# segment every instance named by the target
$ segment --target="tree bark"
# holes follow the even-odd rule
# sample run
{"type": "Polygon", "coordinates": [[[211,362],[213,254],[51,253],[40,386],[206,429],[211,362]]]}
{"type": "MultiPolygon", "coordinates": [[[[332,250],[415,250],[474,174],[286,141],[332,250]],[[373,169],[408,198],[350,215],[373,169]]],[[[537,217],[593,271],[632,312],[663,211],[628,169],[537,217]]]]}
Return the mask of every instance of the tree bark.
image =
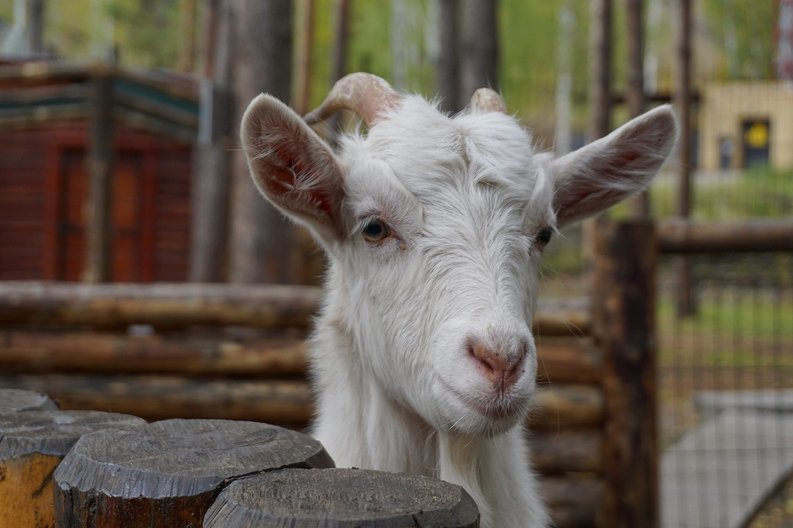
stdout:
{"type": "Polygon", "coordinates": [[[114,159],[113,146],[113,73],[103,68],[95,72],[92,81],[91,115],[89,125],[88,167],[89,179],[89,206],[86,210],[86,246],[85,265],[83,277],[86,282],[97,283],[111,281],[112,208],[113,166],[114,159]]]}
{"type": "MultiPolygon", "coordinates": [[[[691,86],[692,64],[691,41],[692,8],[691,0],[678,0],[678,13],[677,54],[678,63],[674,101],[680,119],[680,135],[678,145],[679,161],[678,218],[689,219],[691,208],[691,151],[692,137],[691,114],[691,86]]],[[[692,261],[688,258],[683,256],[678,262],[677,309],[678,318],[693,315],[696,311],[696,302],[694,293],[692,261]]]]}
{"type": "MultiPolygon", "coordinates": [[[[237,283],[297,283],[301,274],[294,266],[295,242],[294,227],[281,213],[263,199],[250,178],[244,154],[241,150],[234,153],[233,174],[231,234],[230,281],[237,283]]],[[[236,37],[234,76],[234,91],[236,111],[234,122],[238,122],[251,100],[260,93],[268,93],[282,101],[289,102],[291,91],[292,54],[292,0],[240,0],[231,3],[236,37]]]]}
{"type": "Polygon", "coordinates": [[[441,101],[441,108],[448,112],[456,112],[462,109],[462,102],[460,94],[460,81],[459,30],[460,26],[458,0],[438,0],[438,34],[439,38],[438,57],[438,90],[441,101]]]}
{"type": "MultiPolygon", "coordinates": [[[[628,39],[627,37],[628,57],[628,84],[626,94],[628,110],[630,117],[636,117],[643,113],[645,104],[644,83],[644,41],[643,16],[643,0],[626,0],[628,39]]],[[[645,191],[632,200],[631,205],[633,215],[637,217],[650,217],[650,204],[649,191],[645,191]]]]}
{"type": "Polygon", "coordinates": [[[498,4],[497,0],[466,0],[464,6],[463,51],[461,64],[462,80],[461,97],[466,101],[478,88],[487,87],[498,90],[497,66],[499,57],[498,42],[497,10],[498,4]]]}
{"type": "Polygon", "coordinates": [[[313,60],[313,51],[315,16],[315,0],[303,0],[301,4],[300,21],[300,45],[298,53],[297,51],[299,67],[296,73],[296,110],[302,115],[310,111],[311,85],[312,76],[311,76],[313,60]]]}
{"type": "Polygon", "coordinates": [[[27,0],[28,37],[28,50],[33,54],[40,54],[44,53],[44,44],[45,10],[46,5],[44,0],[27,0]]]}
{"type": "Polygon", "coordinates": [[[559,9],[558,21],[559,25],[559,41],[556,58],[557,66],[557,79],[555,99],[556,113],[555,153],[558,157],[568,153],[572,150],[571,122],[572,118],[572,65],[573,41],[575,34],[575,14],[573,2],[566,0],[559,9]]]}
{"type": "Polygon", "coordinates": [[[231,64],[233,53],[231,10],[228,2],[223,0],[210,0],[204,4],[203,77],[201,83],[201,102],[198,145],[193,171],[191,264],[190,279],[194,282],[223,282],[226,263],[230,184],[230,153],[235,143],[232,137],[231,74],[231,64]]]}
{"type": "Polygon", "coordinates": [[[590,80],[589,87],[590,123],[588,137],[590,142],[604,136],[610,132],[611,95],[612,45],[612,0],[592,0],[590,5],[591,9],[590,46],[590,80]]]}

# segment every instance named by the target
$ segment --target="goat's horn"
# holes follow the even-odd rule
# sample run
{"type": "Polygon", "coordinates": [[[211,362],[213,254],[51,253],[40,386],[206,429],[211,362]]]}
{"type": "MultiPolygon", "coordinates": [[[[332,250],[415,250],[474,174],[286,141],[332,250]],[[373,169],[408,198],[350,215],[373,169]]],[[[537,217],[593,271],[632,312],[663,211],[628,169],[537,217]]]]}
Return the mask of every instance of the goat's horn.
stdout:
{"type": "Polygon", "coordinates": [[[310,126],[326,119],[339,110],[346,109],[354,111],[368,126],[372,126],[382,111],[396,107],[400,99],[399,95],[384,79],[372,74],[359,72],[347,75],[336,82],[323,103],[315,110],[305,116],[304,119],[310,126]]]}
{"type": "Polygon", "coordinates": [[[484,113],[491,112],[499,112],[506,113],[506,106],[503,100],[499,94],[493,90],[488,88],[480,88],[474,92],[469,103],[469,106],[472,111],[484,113]]]}

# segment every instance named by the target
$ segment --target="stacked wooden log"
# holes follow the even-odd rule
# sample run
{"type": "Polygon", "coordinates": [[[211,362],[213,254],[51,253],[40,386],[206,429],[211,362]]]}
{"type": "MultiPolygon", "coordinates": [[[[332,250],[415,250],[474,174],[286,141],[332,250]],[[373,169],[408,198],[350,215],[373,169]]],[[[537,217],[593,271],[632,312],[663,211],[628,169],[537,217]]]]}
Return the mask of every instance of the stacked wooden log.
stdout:
{"type": "Polygon", "coordinates": [[[425,477],[352,469],[335,469],[333,461],[317,441],[304,434],[271,425],[247,421],[173,419],[151,423],[130,416],[90,411],[64,411],[55,409],[53,402],[41,394],[11,389],[0,390],[0,528],[114,528],[119,526],[161,528],[196,526],[233,528],[289,526],[369,526],[376,528],[411,526],[477,528],[480,516],[472,498],[458,486],[425,477]]]}
{"type": "MultiPolygon", "coordinates": [[[[180,418],[253,420],[301,430],[310,422],[313,411],[304,341],[321,295],[315,288],[293,287],[168,284],[144,285],[89,285],[46,283],[0,283],[0,387],[18,387],[46,392],[59,401],[63,409],[90,409],[133,414],[149,420],[180,418]]],[[[655,247],[652,226],[637,223],[624,230],[603,230],[598,247],[605,253],[596,266],[598,294],[591,304],[541,305],[535,323],[539,370],[539,387],[528,423],[533,464],[541,475],[541,489],[557,526],[652,526],[655,513],[655,429],[651,309],[655,247]]]]}

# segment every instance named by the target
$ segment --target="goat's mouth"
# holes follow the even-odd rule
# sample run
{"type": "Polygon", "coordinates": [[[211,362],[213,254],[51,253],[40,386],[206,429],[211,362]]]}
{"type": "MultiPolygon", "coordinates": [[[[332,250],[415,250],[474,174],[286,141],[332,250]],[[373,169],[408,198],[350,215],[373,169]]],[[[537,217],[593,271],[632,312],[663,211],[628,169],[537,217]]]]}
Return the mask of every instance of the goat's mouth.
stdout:
{"type": "Polygon", "coordinates": [[[489,420],[496,422],[512,422],[528,411],[528,399],[517,395],[511,394],[512,391],[499,391],[485,397],[477,397],[463,392],[457,389],[441,378],[441,382],[446,390],[450,392],[464,407],[480,415],[489,420]]]}

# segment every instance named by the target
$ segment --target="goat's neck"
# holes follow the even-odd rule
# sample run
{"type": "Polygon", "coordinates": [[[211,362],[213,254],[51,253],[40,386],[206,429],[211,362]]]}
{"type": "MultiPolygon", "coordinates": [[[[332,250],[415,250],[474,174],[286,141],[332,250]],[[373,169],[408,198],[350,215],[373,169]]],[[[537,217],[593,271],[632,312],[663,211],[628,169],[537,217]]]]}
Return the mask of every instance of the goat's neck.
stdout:
{"type": "Polygon", "coordinates": [[[345,324],[333,317],[332,298],[314,336],[312,366],[318,401],[318,417],[314,432],[340,467],[357,467],[427,475],[460,485],[470,493],[479,506],[484,528],[497,527],[512,528],[545,526],[547,521],[537,493],[535,479],[528,467],[526,448],[520,425],[505,434],[492,438],[474,438],[438,432],[418,415],[388,396],[373,377],[363,371],[357,358],[361,357],[352,333],[345,330],[345,324]]]}

